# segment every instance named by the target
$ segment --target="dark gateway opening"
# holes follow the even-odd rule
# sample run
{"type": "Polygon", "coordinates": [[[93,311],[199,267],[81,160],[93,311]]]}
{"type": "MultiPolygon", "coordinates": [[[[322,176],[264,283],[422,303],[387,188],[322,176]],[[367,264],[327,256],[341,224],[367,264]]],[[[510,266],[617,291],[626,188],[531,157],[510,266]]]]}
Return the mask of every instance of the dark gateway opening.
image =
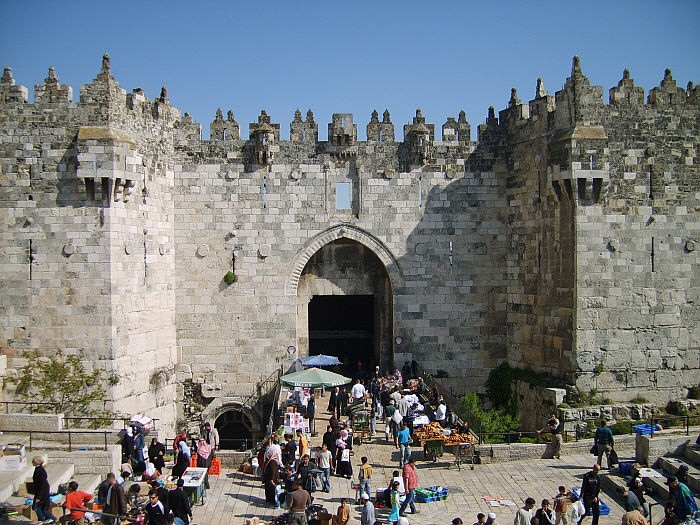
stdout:
{"type": "Polygon", "coordinates": [[[359,376],[366,380],[377,362],[374,345],[375,335],[375,314],[374,295],[353,295],[349,296],[333,295],[331,296],[314,296],[309,303],[308,317],[309,321],[309,355],[323,354],[336,356],[343,362],[341,373],[352,378],[359,376]]]}

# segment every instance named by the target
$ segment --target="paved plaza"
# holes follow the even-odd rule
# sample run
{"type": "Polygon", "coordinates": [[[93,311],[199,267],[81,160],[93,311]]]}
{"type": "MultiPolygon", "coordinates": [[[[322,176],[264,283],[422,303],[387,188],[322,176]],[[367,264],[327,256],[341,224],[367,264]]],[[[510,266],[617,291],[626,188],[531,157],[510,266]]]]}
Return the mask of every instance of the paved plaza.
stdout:
{"type": "MultiPolygon", "coordinates": [[[[590,469],[593,462],[591,455],[563,456],[561,460],[549,459],[527,460],[504,463],[476,465],[474,471],[464,464],[459,470],[452,463],[454,456],[446,454],[435,463],[423,459],[421,450],[413,450],[417,461],[418,480],[421,487],[439,485],[449,489],[447,500],[416,504],[420,514],[408,515],[411,525],[449,525],[454,517],[460,516],[465,524],[475,523],[477,513],[496,512],[498,524],[510,525],[517,509],[526,497],[533,497],[538,503],[545,498],[551,499],[556,493],[559,485],[580,486],[583,474],[590,469]],[[485,495],[513,501],[517,506],[492,507],[484,499],[485,495]]],[[[246,518],[257,517],[264,521],[269,521],[286,511],[266,506],[263,487],[259,477],[241,472],[224,469],[219,477],[212,477],[206,505],[194,507],[194,523],[200,525],[218,525],[243,524],[246,518]]],[[[353,471],[356,477],[361,457],[366,455],[374,468],[372,490],[386,487],[393,470],[398,469],[398,451],[385,441],[383,432],[369,442],[354,446],[353,471]]],[[[355,494],[348,479],[331,477],[331,493],[313,492],[314,502],[322,504],[334,515],[341,498],[346,497],[351,503],[351,522],[359,523],[360,506],[354,504],[355,494]]],[[[619,524],[623,511],[611,494],[604,494],[601,499],[611,507],[610,515],[600,517],[600,525],[619,524]]],[[[377,519],[385,522],[390,509],[377,509],[377,519]]],[[[653,521],[658,522],[664,515],[658,506],[653,521]]],[[[312,439],[312,446],[318,446],[321,435],[312,439]]],[[[583,525],[590,524],[591,520],[587,518],[583,525]]]]}

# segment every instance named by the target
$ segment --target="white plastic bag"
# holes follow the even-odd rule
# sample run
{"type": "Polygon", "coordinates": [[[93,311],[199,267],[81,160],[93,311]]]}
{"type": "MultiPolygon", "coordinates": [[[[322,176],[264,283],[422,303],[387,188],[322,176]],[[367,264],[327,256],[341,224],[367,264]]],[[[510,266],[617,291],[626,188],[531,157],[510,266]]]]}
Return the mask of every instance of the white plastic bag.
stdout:
{"type": "Polygon", "coordinates": [[[585,508],[581,500],[572,503],[571,512],[571,517],[572,521],[578,521],[585,513],[585,508]]]}

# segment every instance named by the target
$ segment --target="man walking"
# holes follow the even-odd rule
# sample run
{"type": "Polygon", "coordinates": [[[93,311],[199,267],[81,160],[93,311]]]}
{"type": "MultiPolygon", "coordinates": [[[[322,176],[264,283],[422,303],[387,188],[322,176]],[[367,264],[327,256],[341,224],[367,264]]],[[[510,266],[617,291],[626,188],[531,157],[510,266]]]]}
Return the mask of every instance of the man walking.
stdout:
{"type": "Polygon", "coordinates": [[[322,483],[322,487],[321,488],[323,492],[329,493],[331,488],[330,483],[330,474],[332,463],[332,455],[328,448],[327,444],[323,442],[321,449],[317,454],[317,463],[322,475],[321,479],[322,483]]]}
{"type": "Polygon", "coordinates": [[[514,520],[514,525],[532,525],[532,521],[534,517],[533,510],[536,504],[536,502],[533,498],[529,497],[525,500],[525,506],[517,510],[514,520]]]}
{"type": "Polygon", "coordinates": [[[553,457],[560,460],[563,439],[562,432],[562,425],[556,416],[556,412],[552,412],[549,419],[546,423],[544,427],[536,432],[539,435],[544,432],[551,432],[551,439],[553,450],[553,457]]]}
{"type": "Polygon", "coordinates": [[[376,520],[375,515],[375,508],[370,498],[370,495],[366,493],[362,493],[361,497],[363,504],[360,521],[361,525],[374,525],[376,520]]]}
{"type": "Polygon", "coordinates": [[[401,421],[401,429],[397,432],[397,436],[400,453],[400,459],[399,457],[400,466],[403,467],[409,460],[411,456],[411,450],[410,446],[411,442],[411,436],[410,431],[405,421],[401,421]]]}
{"type": "Polygon", "coordinates": [[[308,525],[306,514],[306,507],[311,504],[311,498],[309,493],[301,487],[301,486],[298,480],[294,485],[294,490],[288,498],[289,516],[288,525],[308,525]]]}
{"type": "Polygon", "coordinates": [[[107,482],[109,486],[106,497],[105,512],[101,518],[102,523],[106,525],[120,524],[122,519],[118,517],[125,515],[127,510],[126,497],[122,486],[117,483],[116,475],[111,472],[107,476],[107,482]],[[111,517],[104,514],[112,515],[111,517]]]}
{"type": "Polygon", "coordinates": [[[600,464],[595,464],[590,472],[584,473],[581,491],[581,497],[585,509],[584,513],[576,523],[580,525],[586,516],[592,515],[592,525],[598,525],[600,510],[599,502],[600,482],[598,475],[600,468],[600,464]]]}
{"type": "Polygon", "coordinates": [[[608,471],[612,468],[610,453],[614,445],[614,439],[612,430],[607,426],[607,422],[605,420],[601,420],[600,426],[596,430],[594,440],[595,445],[596,443],[598,455],[597,463],[600,467],[602,464],[602,458],[604,454],[606,454],[608,471]]]}
{"type": "Polygon", "coordinates": [[[406,509],[410,506],[412,515],[419,513],[415,506],[415,491],[418,486],[416,469],[415,468],[415,458],[409,458],[406,464],[403,466],[402,475],[406,492],[406,497],[404,501],[401,505],[399,515],[404,517],[406,509]]]}

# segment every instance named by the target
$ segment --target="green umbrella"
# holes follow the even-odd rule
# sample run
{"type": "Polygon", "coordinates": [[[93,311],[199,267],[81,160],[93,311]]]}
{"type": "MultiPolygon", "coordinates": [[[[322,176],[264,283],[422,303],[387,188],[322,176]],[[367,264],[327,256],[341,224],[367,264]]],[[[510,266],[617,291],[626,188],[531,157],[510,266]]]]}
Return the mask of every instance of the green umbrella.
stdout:
{"type": "Polygon", "coordinates": [[[282,382],[288,385],[296,387],[331,387],[343,385],[350,383],[351,379],[341,375],[329,371],[314,367],[285,375],[280,378],[282,382]]]}

